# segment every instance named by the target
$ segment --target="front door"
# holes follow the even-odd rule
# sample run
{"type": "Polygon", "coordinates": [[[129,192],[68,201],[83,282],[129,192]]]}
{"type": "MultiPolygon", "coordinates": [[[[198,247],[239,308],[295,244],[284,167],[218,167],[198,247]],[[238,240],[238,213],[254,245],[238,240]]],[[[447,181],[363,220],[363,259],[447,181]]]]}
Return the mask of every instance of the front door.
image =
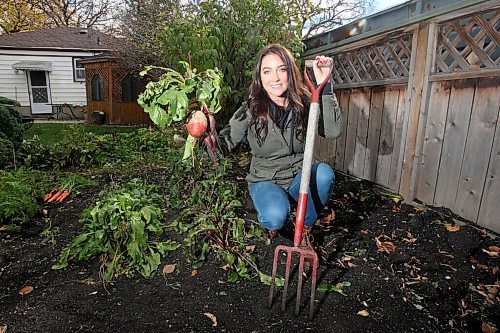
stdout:
{"type": "Polygon", "coordinates": [[[32,114],[48,114],[52,113],[52,106],[48,104],[51,100],[49,83],[47,71],[28,71],[28,78],[29,90],[31,101],[31,106],[32,114]]]}

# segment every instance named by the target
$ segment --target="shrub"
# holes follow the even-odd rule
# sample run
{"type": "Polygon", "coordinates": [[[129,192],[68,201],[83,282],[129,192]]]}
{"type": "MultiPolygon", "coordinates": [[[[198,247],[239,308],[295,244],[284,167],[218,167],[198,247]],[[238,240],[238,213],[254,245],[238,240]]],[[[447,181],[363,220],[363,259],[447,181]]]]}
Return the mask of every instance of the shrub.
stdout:
{"type": "Polygon", "coordinates": [[[16,149],[22,144],[23,137],[25,130],[22,122],[22,118],[18,111],[17,111],[11,107],[3,105],[0,105],[0,137],[7,139],[12,142],[12,143],[16,149]]]}
{"type": "Polygon", "coordinates": [[[0,168],[4,168],[9,165],[13,163],[14,159],[14,146],[11,141],[8,140],[4,138],[0,137],[0,168]]]}
{"type": "Polygon", "coordinates": [[[15,106],[20,106],[20,103],[16,100],[1,96],[0,97],[0,104],[15,106]]]}

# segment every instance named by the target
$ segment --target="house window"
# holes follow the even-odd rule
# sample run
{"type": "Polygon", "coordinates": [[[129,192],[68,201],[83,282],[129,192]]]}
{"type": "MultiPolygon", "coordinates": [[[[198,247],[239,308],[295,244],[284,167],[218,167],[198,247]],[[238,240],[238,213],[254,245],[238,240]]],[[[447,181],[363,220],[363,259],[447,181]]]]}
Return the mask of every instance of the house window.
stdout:
{"type": "Polygon", "coordinates": [[[137,101],[139,94],[142,92],[143,88],[139,80],[135,77],[130,74],[129,74],[121,81],[122,91],[122,101],[137,101]]]}
{"type": "Polygon", "coordinates": [[[91,81],[92,93],[92,101],[103,101],[104,99],[104,82],[99,74],[94,74],[91,81]]]}
{"type": "Polygon", "coordinates": [[[85,80],[85,70],[84,65],[80,63],[81,58],[73,58],[73,65],[74,81],[80,82],[84,82],[85,80]]]}

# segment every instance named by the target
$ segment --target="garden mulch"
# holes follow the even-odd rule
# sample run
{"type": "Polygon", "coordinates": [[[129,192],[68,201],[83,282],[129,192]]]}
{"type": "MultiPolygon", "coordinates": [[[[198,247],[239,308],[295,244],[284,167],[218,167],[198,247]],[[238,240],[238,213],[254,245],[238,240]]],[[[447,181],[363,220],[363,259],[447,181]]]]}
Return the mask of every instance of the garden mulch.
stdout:
{"type": "MultiPolygon", "coordinates": [[[[0,332],[324,332],[492,332],[500,327],[498,237],[494,234],[463,221],[446,209],[401,203],[376,185],[338,173],[334,194],[313,231],[316,248],[320,258],[318,286],[338,288],[329,292],[316,292],[313,320],[308,319],[309,280],[307,275],[302,298],[304,302],[298,317],[294,315],[295,285],[289,295],[285,312],[280,309],[281,299],[278,293],[271,309],[267,307],[269,288],[256,278],[229,283],[222,262],[212,258],[194,274],[190,265],[184,260],[182,251],[177,251],[164,258],[157,274],[149,280],[141,276],[123,277],[104,285],[100,282],[100,264],[98,258],[82,263],[71,263],[65,270],[50,270],[60,251],[81,229],[79,217],[84,208],[92,206],[98,197],[99,190],[111,181],[120,182],[120,178],[112,175],[95,175],[102,185],[98,188],[84,190],[61,204],[57,203],[46,207],[51,223],[52,234],[42,231],[48,227],[43,216],[36,217],[19,233],[0,233],[0,332]],[[164,265],[176,264],[173,273],[161,273],[164,265]],[[19,292],[26,286],[33,287],[30,293],[19,292]]],[[[280,244],[291,245],[289,237],[279,235],[266,241],[255,241],[255,254],[261,271],[270,275],[275,247],[280,244]]],[[[160,169],[134,175],[164,186],[164,178],[160,169]]],[[[256,219],[249,199],[245,196],[242,214],[245,219],[256,219]]],[[[247,166],[236,164],[234,176],[245,187],[241,174],[247,166]]],[[[294,269],[291,282],[297,279],[294,269]]],[[[284,267],[283,255],[279,266],[284,267]]],[[[169,235],[179,240],[180,235],[169,235]]],[[[176,215],[170,212],[168,220],[176,215]]]]}

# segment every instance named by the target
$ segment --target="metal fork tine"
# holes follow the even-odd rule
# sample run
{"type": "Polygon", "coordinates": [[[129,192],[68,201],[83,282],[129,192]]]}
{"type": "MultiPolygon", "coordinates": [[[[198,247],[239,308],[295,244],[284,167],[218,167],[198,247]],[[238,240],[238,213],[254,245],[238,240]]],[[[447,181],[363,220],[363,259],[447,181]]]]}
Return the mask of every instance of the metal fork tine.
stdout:
{"type": "Polygon", "coordinates": [[[288,287],[289,283],[290,270],[292,255],[293,254],[289,251],[287,251],[287,258],[286,269],[284,287],[282,302],[282,306],[281,307],[282,311],[284,311],[286,307],[286,303],[288,287]]]}
{"type": "Polygon", "coordinates": [[[300,252],[300,259],[298,277],[297,296],[296,300],[295,315],[298,316],[300,307],[301,296],[302,286],[304,267],[304,254],[300,252]]]}
{"type": "Polygon", "coordinates": [[[280,248],[279,246],[275,249],[275,253],[273,263],[272,278],[271,283],[270,292],[268,300],[268,307],[271,308],[272,306],[273,299],[274,295],[274,291],[276,276],[277,270],[277,266],[280,248]]]}
{"type": "Polygon", "coordinates": [[[312,288],[311,292],[310,305],[309,319],[312,320],[313,316],[314,304],[315,297],[316,283],[317,272],[318,262],[318,257],[314,255],[313,260],[313,270],[311,278],[312,278],[312,283],[311,288],[312,288]]]}

